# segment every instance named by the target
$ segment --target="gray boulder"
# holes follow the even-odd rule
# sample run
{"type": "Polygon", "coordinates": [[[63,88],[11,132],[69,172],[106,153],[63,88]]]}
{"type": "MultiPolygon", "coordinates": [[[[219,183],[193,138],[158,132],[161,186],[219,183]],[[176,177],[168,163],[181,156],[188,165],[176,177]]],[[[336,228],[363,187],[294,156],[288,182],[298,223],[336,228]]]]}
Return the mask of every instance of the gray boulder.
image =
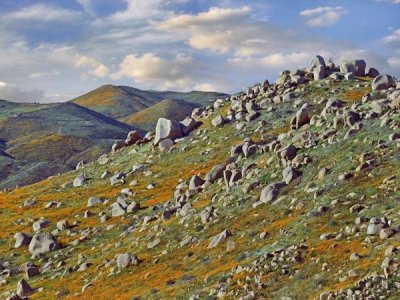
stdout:
{"type": "Polygon", "coordinates": [[[39,220],[35,222],[34,222],[32,226],[34,231],[36,232],[41,230],[42,229],[46,228],[50,223],[48,220],[45,219],[41,219],[39,220]]]}
{"type": "Polygon", "coordinates": [[[21,232],[18,232],[14,235],[15,241],[14,249],[15,247],[16,249],[24,246],[28,246],[31,240],[31,237],[21,232]]]}
{"type": "Polygon", "coordinates": [[[194,175],[190,180],[188,189],[191,190],[196,190],[200,188],[206,182],[202,178],[196,175],[194,175]]]}
{"type": "Polygon", "coordinates": [[[223,119],[222,115],[219,115],[217,116],[213,119],[211,123],[212,123],[212,125],[216,127],[221,126],[224,124],[224,117],[223,119]]]}
{"type": "Polygon", "coordinates": [[[122,253],[124,254],[119,254],[116,260],[117,266],[118,268],[123,269],[133,265],[137,265],[139,261],[138,257],[129,253],[122,253]]]}
{"type": "Polygon", "coordinates": [[[207,174],[205,178],[206,181],[212,183],[219,179],[223,177],[223,171],[225,170],[225,166],[221,164],[217,164],[219,165],[214,166],[207,174]]]}
{"type": "Polygon", "coordinates": [[[90,207],[98,205],[103,203],[103,202],[100,198],[94,197],[90,197],[92,198],[89,198],[87,203],[87,207],[90,207]]]}
{"type": "Polygon", "coordinates": [[[134,130],[129,132],[125,141],[125,145],[128,146],[130,146],[134,144],[140,140],[141,138],[141,137],[138,131],[134,130]]]}
{"type": "Polygon", "coordinates": [[[52,234],[48,233],[42,233],[34,236],[33,237],[29,245],[29,252],[35,255],[42,254],[59,249],[60,245],[57,240],[52,234]]]}
{"type": "Polygon", "coordinates": [[[166,118],[160,118],[157,123],[156,128],[154,141],[154,145],[158,145],[158,143],[168,138],[173,140],[182,137],[182,128],[180,123],[174,120],[164,119],[166,118]]]}
{"type": "Polygon", "coordinates": [[[217,247],[219,243],[223,242],[225,240],[232,235],[230,231],[228,230],[224,230],[224,231],[213,237],[207,248],[209,248],[209,249],[217,247]]]}
{"type": "Polygon", "coordinates": [[[27,297],[31,295],[35,292],[33,288],[23,279],[21,279],[17,284],[17,289],[16,294],[20,297],[25,298],[23,297],[27,297]]]}
{"type": "Polygon", "coordinates": [[[74,188],[75,187],[80,187],[84,185],[84,184],[88,179],[84,173],[79,174],[74,180],[73,183],[74,188]]]}
{"type": "Polygon", "coordinates": [[[182,121],[180,122],[182,126],[182,131],[184,135],[188,135],[188,134],[202,124],[200,123],[202,122],[197,121],[191,117],[187,117],[182,121]]]}
{"type": "Polygon", "coordinates": [[[160,151],[165,152],[167,152],[173,147],[174,143],[172,139],[169,138],[161,141],[160,141],[158,146],[159,146],[160,151]]]}
{"type": "Polygon", "coordinates": [[[111,212],[113,217],[121,216],[125,214],[126,213],[126,209],[123,207],[122,206],[119,202],[116,202],[111,205],[111,212]]]}
{"type": "Polygon", "coordinates": [[[117,142],[116,140],[112,146],[112,152],[114,153],[123,148],[126,146],[125,141],[121,140],[117,140],[117,142]]]}
{"type": "Polygon", "coordinates": [[[326,66],[324,59],[320,56],[318,55],[314,58],[313,58],[311,62],[309,67],[309,71],[313,74],[314,78],[314,80],[320,80],[325,78],[325,74],[326,66]]]}
{"type": "Polygon", "coordinates": [[[376,69],[374,68],[370,68],[367,75],[369,77],[374,78],[380,75],[380,72],[376,69]]]}
{"type": "Polygon", "coordinates": [[[293,181],[302,175],[301,174],[301,173],[295,169],[289,166],[285,168],[282,173],[283,181],[287,184],[291,183],[293,181]]]}
{"type": "Polygon", "coordinates": [[[388,75],[380,75],[376,77],[375,78],[372,83],[372,89],[375,90],[386,90],[390,88],[394,85],[394,81],[392,76],[388,75]]]}
{"type": "Polygon", "coordinates": [[[270,203],[276,200],[278,197],[282,189],[282,188],[286,186],[286,183],[284,182],[274,182],[276,183],[272,183],[267,186],[261,191],[260,200],[261,202],[266,203],[270,203]]]}
{"type": "Polygon", "coordinates": [[[365,76],[366,62],[363,60],[352,60],[350,61],[344,61],[340,66],[340,72],[345,74],[348,73],[352,73],[356,76],[361,76],[361,77],[365,76]]]}

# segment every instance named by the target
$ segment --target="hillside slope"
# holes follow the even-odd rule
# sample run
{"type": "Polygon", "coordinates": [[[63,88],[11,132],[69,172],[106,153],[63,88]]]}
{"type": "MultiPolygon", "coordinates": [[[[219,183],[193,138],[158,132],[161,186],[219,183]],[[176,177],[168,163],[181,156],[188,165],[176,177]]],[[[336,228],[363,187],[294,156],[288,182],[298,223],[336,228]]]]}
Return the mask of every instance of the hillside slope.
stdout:
{"type": "Polygon", "coordinates": [[[153,105],[138,112],[128,116],[120,119],[122,122],[140,127],[141,128],[149,130],[153,130],[159,118],[164,118],[171,119],[179,121],[183,120],[185,117],[190,115],[194,108],[198,107],[198,105],[190,103],[180,100],[176,100],[166,99],[153,105]]]}
{"type": "Polygon", "coordinates": [[[89,162],[96,159],[100,155],[109,150],[115,139],[124,138],[133,127],[110,118],[73,103],[63,103],[42,105],[38,104],[23,104],[0,101],[0,137],[2,141],[3,158],[0,162],[0,188],[36,182],[56,173],[68,171],[75,167],[76,163],[81,160],[89,162]]]}
{"type": "Polygon", "coordinates": [[[142,110],[166,99],[181,100],[201,106],[204,106],[210,103],[210,101],[226,96],[226,94],[210,92],[204,92],[194,91],[186,93],[167,91],[148,91],[137,89],[132,87],[124,86],[104,85],[94,90],[71,101],[75,103],[113,118],[118,119],[126,117],[142,110]]]}
{"type": "MultiPolygon", "coordinates": [[[[123,148],[117,152],[107,154],[108,160],[88,165],[83,169],[56,176],[36,184],[0,193],[0,262],[3,269],[2,295],[5,299],[23,285],[32,295],[32,299],[350,299],[399,299],[400,265],[400,133],[400,84],[390,77],[372,78],[361,76],[346,81],[338,68],[330,67],[315,81],[312,68],[283,73],[276,83],[250,87],[247,93],[217,101],[195,118],[203,124],[183,138],[176,139],[171,149],[165,151],[171,140],[157,148],[150,142],[123,148]]],[[[177,124],[165,122],[174,126],[174,137],[180,137],[177,124]]]]}

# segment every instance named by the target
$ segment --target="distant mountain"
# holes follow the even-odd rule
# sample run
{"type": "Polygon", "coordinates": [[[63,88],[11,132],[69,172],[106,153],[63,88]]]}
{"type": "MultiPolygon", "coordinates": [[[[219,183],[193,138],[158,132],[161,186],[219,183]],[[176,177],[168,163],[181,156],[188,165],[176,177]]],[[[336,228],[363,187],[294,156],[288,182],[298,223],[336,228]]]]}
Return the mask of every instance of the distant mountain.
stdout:
{"type": "Polygon", "coordinates": [[[70,101],[72,102],[96,111],[113,118],[120,119],[131,115],[166,99],[181,100],[200,106],[205,106],[211,102],[211,101],[221,97],[226,97],[227,95],[222,93],[194,91],[185,93],[170,91],[164,91],[142,90],[131,87],[125,86],[104,85],[86,94],[72,100],[70,101]]]}
{"type": "Polygon", "coordinates": [[[159,118],[163,117],[164,118],[173,119],[178,121],[183,120],[186,116],[190,116],[194,108],[199,107],[198,105],[181,100],[176,100],[166,99],[140,111],[126,117],[120,119],[123,123],[131,124],[146,130],[154,130],[154,126],[159,118]]]}
{"type": "Polygon", "coordinates": [[[13,103],[0,99],[0,188],[36,182],[54,174],[72,169],[81,160],[92,161],[109,150],[114,140],[125,138],[129,131],[135,129],[135,127],[122,123],[99,113],[73,103],[39,104],[13,103]]]}

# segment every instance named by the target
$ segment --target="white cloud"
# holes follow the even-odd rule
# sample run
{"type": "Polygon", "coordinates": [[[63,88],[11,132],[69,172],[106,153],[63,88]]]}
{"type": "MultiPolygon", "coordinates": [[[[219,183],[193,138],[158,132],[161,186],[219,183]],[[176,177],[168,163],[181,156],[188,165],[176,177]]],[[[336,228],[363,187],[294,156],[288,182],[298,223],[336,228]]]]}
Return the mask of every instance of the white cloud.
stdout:
{"type": "Polygon", "coordinates": [[[82,7],[85,11],[87,13],[92,16],[96,15],[95,14],[93,9],[93,5],[92,0],[76,0],[82,7]]]}
{"type": "Polygon", "coordinates": [[[107,67],[96,59],[92,57],[82,55],[77,58],[77,59],[75,63],[75,67],[78,68],[87,68],[89,69],[87,73],[88,74],[84,74],[85,76],[90,75],[97,77],[103,77],[107,76],[109,72],[109,68],[107,67]]]}
{"type": "Polygon", "coordinates": [[[376,0],[376,2],[389,2],[395,4],[400,4],[400,0],[376,0]]]}
{"type": "Polygon", "coordinates": [[[311,9],[304,10],[300,12],[300,16],[307,18],[306,23],[310,26],[331,26],[336,24],[347,12],[342,6],[332,7],[327,6],[325,7],[319,7],[311,9]]]}
{"type": "Polygon", "coordinates": [[[48,22],[59,22],[70,21],[74,19],[80,15],[80,13],[76,11],[71,10],[58,7],[40,4],[36,4],[38,5],[27,6],[17,11],[12,12],[3,14],[0,15],[3,20],[10,21],[25,21],[48,22]]]}
{"type": "Polygon", "coordinates": [[[394,69],[400,70],[400,58],[396,57],[390,57],[387,61],[390,67],[394,69]]]}
{"type": "Polygon", "coordinates": [[[7,100],[17,102],[38,102],[43,99],[44,95],[44,91],[40,90],[22,90],[16,86],[2,81],[0,81],[0,99],[5,100],[7,100]]]}
{"type": "Polygon", "coordinates": [[[119,71],[114,74],[114,78],[119,79],[125,77],[131,78],[135,80],[135,82],[141,83],[152,84],[160,88],[189,88],[192,79],[191,74],[191,70],[194,64],[191,57],[181,54],[176,55],[173,59],[169,60],[160,57],[152,53],[146,53],[140,56],[133,54],[127,55],[123,60],[120,65],[119,71]]]}
{"type": "Polygon", "coordinates": [[[159,29],[175,33],[177,38],[187,42],[193,48],[201,50],[206,49],[220,53],[226,53],[233,51],[236,56],[245,56],[260,55],[282,51],[282,49],[290,48],[295,45],[299,52],[312,48],[319,48],[321,40],[305,38],[296,32],[283,29],[265,21],[259,21],[252,17],[252,9],[248,6],[237,8],[220,8],[212,7],[206,12],[200,13],[196,15],[190,14],[185,14],[178,16],[174,16],[159,24],[159,29]]]}
{"type": "Polygon", "coordinates": [[[384,37],[383,40],[384,43],[390,46],[400,47],[400,28],[398,29],[393,31],[392,34],[389,35],[384,37]]]}

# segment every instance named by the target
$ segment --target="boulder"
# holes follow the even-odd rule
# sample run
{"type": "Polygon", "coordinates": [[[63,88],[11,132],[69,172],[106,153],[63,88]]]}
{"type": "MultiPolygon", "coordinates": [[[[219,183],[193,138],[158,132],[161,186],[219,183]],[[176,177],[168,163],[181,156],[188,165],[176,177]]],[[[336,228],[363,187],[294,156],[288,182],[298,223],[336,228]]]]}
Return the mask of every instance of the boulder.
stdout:
{"type": "Polygon", "coordinates": [[[25,298],[23,297],[27,297],[31,295],[35,292],[33,288],[23,279],[21,279],[17,284],[17,289],[16,294],[20,297],[25,298]]]}
{"type": "Polygon", "coordinates": [[[15,247],[16,249],[24,246],[28,246],[31,240],[31,237],[21,232],[18,232],[14,235],[15,241],[14,249],[15,247]]]}
{"type": "Polygon", "coordinates": [[[301,174],[301,173],[295,169],[289,166],[285,168],[282,173],[283,181],[287,184],[291,183],[293,181],[302,175],[301,174]]]}
{"type": "Polygon", "coordinates": [[[394,81],[392,76],[388,75],[380,75],[376,77],[375,78],[372,83],[372,89],[375,90],[386,90],[390,88],[394,85],[394,81]]]}
{"type": "Polygon", "coordinates": [[[42,229],[46,228],[50,223],[48,220],[45,219],[41,219],[39,220],[35,222],[34,222],[32,226],[34,231],[36,232],[41,230],[42,229]]]}
{"type": "Polygon", "coordinates": [[[224,117],[223,119],[222,115],[219,115],[217,116],[211,121],[212,125],[216,127],[221,126],[224,124],[224,117]]]}
{"type": "Polygon", "coordinates": [[[324,59],[320,56],[318,55],[314,58],[313,58],[311,62],[309,67],[309,71],[313,74],[314,80],[320,80],[325,78],[325,74],[326,66],[324,59]]]}
{"type": "Polygon", "coordinates": [[[121,140],[116,140],[112,146],[112,153],[114,153],[123,148],[126,146],[125,141],[121,140]]]}
{"type": "Polygon", "coordinates": [[[205,178],[206,181],[212,183],[219,179],[223,177],[223,171],[225,170],[225,166],[221,164],[217,164],[219,165],[214,166],[207,174],[205,178]]]}
{"type": "Polygon", "coordinates": [[[84,173],[79,174],[74,180],[73,183],[74,188],[75,187],[80,187],[84,185],[84,184],[88,179],[84,173]]]}
{"type": "Polygon", "coordinates": [[[270,203],[276,200],[278,197],[282,189],[282,188],[286,186],[286,183],[284,182],[274,182],[276,183],[272,183],[267,186],[261,191],[260,200],[261,202],[266,203],[270,203]]]}
{"type": "Polygon", "coordinates": [[[116,260],[117,266],[118,268],[123,269],[133,265],[137,265],[139,261],[138,257],[129,253],[122,253],[124,254],[119,254],[116,260]]]}
{"type": "Polygon", "coordinates": [[[88,199],[87,206],[88,207],[90,207],[98,205],[103,203],[103,200],[99,198],[95,197],[91,197],[88,199]]]}
{"type": "Polygon", "coordinates": [[[348,73],[352,73],[356,76],[360,76],[361,77],[365,76],[366,62],[363,60],[352,60],[350,61],[344,61],[340,66],[340,72],[345,74],[348,73]]]}
{"type": "Polygon", "coordinates": [[[59,249],[61,247],[60,246],[57,240],[52,234],[48,233],[39,233],[41,234],[34,235],[29,245],[29,252],[35,255],[42,254],[59,249]]]}
{"type": "Polygon", "coordinates": [[[170,139],[172,140],[183,137],[182,136],[182,128],[180,123],[174,120],[164,119],[166,118],[160,118],[157,123],[154,141],[154,145],[158,145],[159,143],[160,142],[166,139],[170,139]]]}
{"type": "Polygon", "coordinates": [[[134,144],[140,140],[141,138],[141,137],[138,131],[134,130],[129,132],[125,141],[125,145],[128,146],[130,146],[134,144]]]}
{"type": "Polygon", "coordinates": [[[124,215],[126,213],[126,209],[118,202],[116,202],[111,205],[112,215],[112,217],[115,217],[124,215]]]}
{"type": "Polygon", "coordinates": [[[192,131],[202,124],[201,122],[197,121],[191,117],[187,117],[182,121],[180,122],[182,126],[182,131],[184,135],[187,135],[192,131]]]}
{"type": "Polygon", "coordinates": [[[160,141],[158,146],[159,146],[160,151],[165,152],[167,152],[173,147],[174,143],[172,139],[169,138],[161,141],[160,141]]]}
{"type": "Polygon", "coordinates": [[[62,220],[58,222],[57,222],[56,226],[58,230],[62,231],[68,229],[70,226],[68,221],[66,220],[62,220]]]}
{"type": "Polygon", "coordinates": [[[298,111],[297,111],[295,116],[293,120],[292,119],[292,124],[295,129],[297,129],[304,125],[309,123],[310,121],[309,109],[307,108],[302,108],[298,111]]]}
{"type": "Polygon", "coordinates": [[[367,75],[369,77],[374,78],[380,75],[379,71],[378,70],[374,68],[370,68],[367,75]]]}
{"type": "Polygon", "coordinates": [[[207,248],[209,248],[209,249],[217,247],[219,243],[223,242],[225,240],[232,235],[230,231],[228,230],[224,230],[224,231],[213,237],[207,248]]]}
{"type": "Polygon", "coordinates": [[[196,190],[200,188],[206,182],[202,178],[196,175],[194,175],[190,180],[188,189],[191,190],[196,190]]]}

